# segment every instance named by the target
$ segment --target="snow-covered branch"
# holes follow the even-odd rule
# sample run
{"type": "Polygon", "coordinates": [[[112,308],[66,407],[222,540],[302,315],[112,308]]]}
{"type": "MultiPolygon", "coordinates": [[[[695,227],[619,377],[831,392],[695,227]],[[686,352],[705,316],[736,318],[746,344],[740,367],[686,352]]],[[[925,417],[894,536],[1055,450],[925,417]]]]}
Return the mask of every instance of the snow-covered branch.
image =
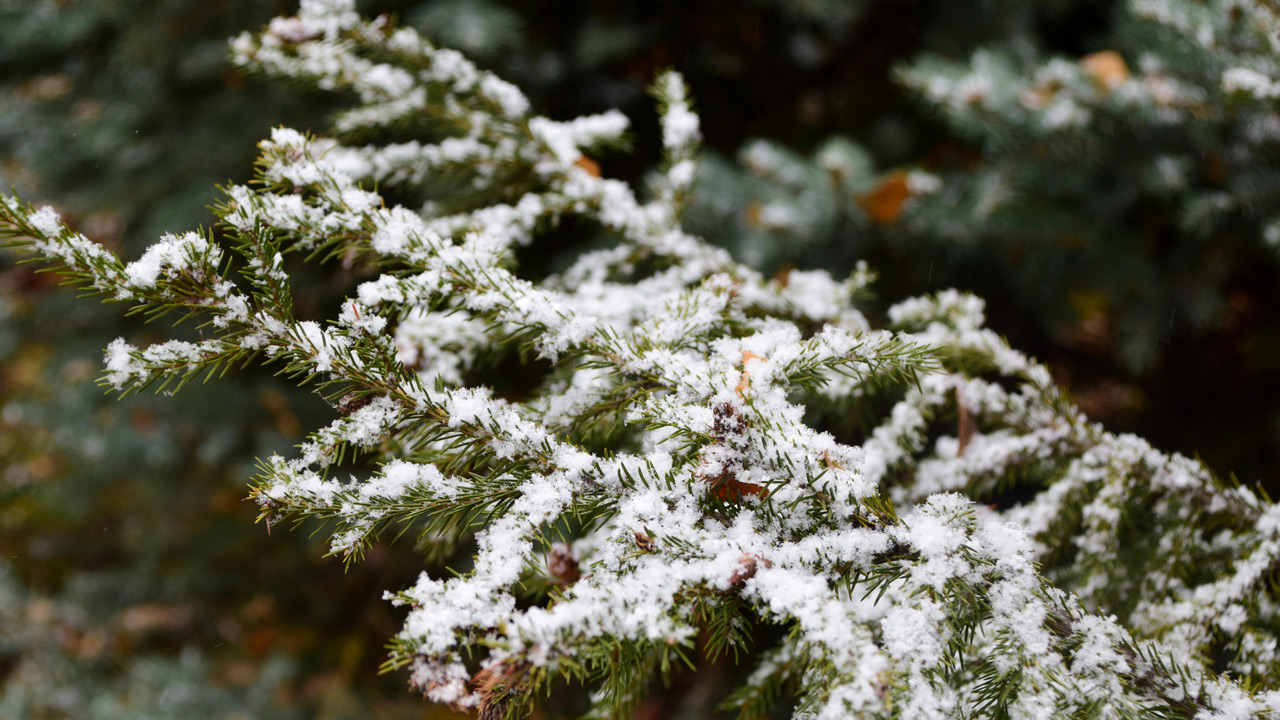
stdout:
{"type": "Polygon", "coordinates": [[[172,341],[139,350],[119,339],[108,348],[105,383],[126,391],[259,357],[316,386],[341,416],[309,437],[295,457],[267,459],[252,491],[269,522],[289,517],[331,519],[333,552],[354,559],[383,533],[413,529],[463,550],[462,573],[429,576],[388,596],[409,611],[389,664],[410,667],[414,685],[435,702],[516,714],[557,677],[591,685],[598,711],[622,714],[640,698],[651,674],[711,642],[746,649],[752,625],[781,624],[790,631],[729,701],[747,712],[784,683],[798,683],[797,717],[1264,717],[1279,712],[1275,580],[1280,561],[1280,510],[1247,490],[1222,484],[1198,464],[1094,426],[1058,394],[1045,369],[984,327],[981,300],[953,291],[907,300],[890,310],[891,329],[876,329],[854,302],[871,274],[839,279],[815,269],[769,279],[680,227],[680,212],[696,169],[699,126],[681,77],[667,71],[654,81],[666,157],[652,199],[604,176],[584,152],[622,142],[626,119],[615,113],[561,122],[534,116],[519,90],[405,28],[361,20],[344,0],[304,0],[300,13],[235,41],[236,61],[255,70],[355,94],[358,104],[338,117],[336,140],[279,128],[263,143],[256,184],[231,186],[218,210],[225,243],[195,233],[167,237],[128,265],[64,226],[52,210],[0,199],[0,235],[18,239],[97,292],[153,313],[175,309],[204,319],[202,343],[172,341]],[[295,318],[284,256],[301,251],[316,257],[365,257],[370,273],[327,324],[295,318]],[[585,219],[612,233],[614,245],[580,254],[563,272],[538,280],[522,277],[513,252],[568,216],[585,219]],[[471,380],[476,359],[499,346],[542,359],[543,373],[519,394],[504,398],[471,380]],[[455,171],[469,173],[472,199],[410,208],[389,204],[372,183],[414,186],[455,171]],[[347,451],[381,463],[368,477],[333,477],[347,451]],[[371,143],[391,126],[421,140],[371,143]]]}

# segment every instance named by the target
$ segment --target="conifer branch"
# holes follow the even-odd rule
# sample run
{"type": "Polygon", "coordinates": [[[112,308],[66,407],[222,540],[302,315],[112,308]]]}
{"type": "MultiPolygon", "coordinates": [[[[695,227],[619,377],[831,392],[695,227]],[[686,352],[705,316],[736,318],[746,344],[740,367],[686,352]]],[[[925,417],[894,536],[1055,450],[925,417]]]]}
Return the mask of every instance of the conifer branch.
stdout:
{"type": "Polygon", "coordinates": [[[799,717],[1267,717],[1279,712],[1275,584],[1280,562],[1280,510],[1246,489],[1226,486],[1198,464],[1092,425],[1059,394],[1045,369],[984,327],[981,300],[951,290],[907,301],[889,311],[894,330],[874,330],[855,302],[870,272],[840,281],[819,270],[769,280],[680,226],[697,161],[698,123],[680,75],[667,71],[655,80],[665,155],[661,178],[647,201],[584,161],[583,150],[623,142],[626,123],[618,113],[560,122],[534,116],[518,89],[385,19],[363,22],[346,0],[304,0],[300,13],[234,42],[238,64],[355,96],[356,106],[338,116],[335,140],[278,128],[263,144],[254,184],[230,186],[217,210],[226,248],[204,233],[167,236],[131,264],[63,226],[52,210],[0,199],[0,233],[64,268],[68,279],[145,313],[206,315],[209,340],[132,348],[121,338],[108,347],[106,383],[123,393],[262,357],[328,399],[340,417],[310,435],[295,457],[264,460],[252,492],[266,520],[330,520],[332,551],[354,561],[384,533],[432,533],[475,542],[464,573],[420,579],[388,598],[409,610],[386,667],[409,668],[412,684],[431,700],[495,717],[520,715],[552,683],[581,683],[592,689],[593,715],[620,717],[634,708],[654,680],[696,662],[701,634],[712,653],[753,652],[746,627],[776,623],[789,633],[726,703],[748,715],[789,694],[799,717]],[[295,251],[322,262],[353,253],[369,258],[370,274],[327,325],[294,317],[284,255],[295,251]],[[585,253],[565,272],[536,283],[521,276],[513,253],[549,223],[574,215],[618,234],[617,247],[585,253]],[[550,369],[525,396],[505,399],[467,382],[474,359],[501,343],[526,347],[550,369]],[[474,178],[473,198],[414,210],[387,204],[371,183],[421,184],[463,168],[474,178]],[[842,439],[814,424],[807,407],[858,401],[879,393],[893,399],[887,413],[842,439]],[[349,452],[380,463],[368,477],[331,478],[349,452]],[[386,128],[422,136],[417,145],[371,143],[386,128]],[[522,586],[547,588],[530,602],[516,602],[522,586]]]}

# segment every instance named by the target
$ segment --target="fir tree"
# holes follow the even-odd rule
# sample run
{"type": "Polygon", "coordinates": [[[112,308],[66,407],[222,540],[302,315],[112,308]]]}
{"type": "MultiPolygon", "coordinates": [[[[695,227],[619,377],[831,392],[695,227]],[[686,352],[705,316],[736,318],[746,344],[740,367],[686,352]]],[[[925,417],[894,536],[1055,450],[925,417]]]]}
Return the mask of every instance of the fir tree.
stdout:
{"type": "MultiPolygon", "coordinates": [[[[1279,711],[1275,569],[1280,561],[1280,511],[1261,496],[1217,480],[1198,464],[1089,423],[1056,390],[1047,371],[985,328],[981,300],[952,290],[900,302],[889,311],[889,329],[875,329],[859,307],[873,276],[864,266],[845,279],[799,269],[768,278],[681,228],[698,166],[699,123],[680,75],[668,71],[654,80],[664,155],[643,201],[628,184],[603,177],[592,155],[626,146],[627,118],[616,112],[558,121],[536,116],[518,88],[383,18],[364,22],[345,0],[305,0],[299,13],[234,41],[237,64],[354,98],[327,139],[280,127],[262,145],[254,184],[228,186],[216,211],[227,246],[205,230],[165,236],[130,263],[64,225],[53,209],[0,199],[0,232],[59,265],[72,283],[151,317],[194,319],[199,336],[137,348],[120,338],[107,348],[105,383],[121,393],[170,389],[259,360],[315,389],[338,417],[311,434],[295,456],[265,458],[252,488],[266,521],[328,519],[333,553],[355,563],[378,540],[411,531],[450,569],[388,595],[409,612],[389,657],[429,699],[497,717],[522,715],[541,693],[562,683],[589,690],[592,714],[623,716],[676,667],[726,653],[750,655],[755,669],[722,706],[755,717],[781,696],[804,717],[1268,717],[1279,711]],[[296,312],[297,257],[341,262],[367,276],[325,324],[296,312]],[[548,277],[521,277],[516,255],[569,221],[600,228],[600,242],[548,277]],[[497,351],[522,361],[518,384],[502,395],[473,381],[477,359],[497,351]],[[372,456],[381,465],[368,476],[343,478],[350,453],[372,456]],[[752,642],[766,627],[781,630],[771,648],[752,642]]],[[[924,176],[901,179],[909,188],[935,185],[924,176]]]]}

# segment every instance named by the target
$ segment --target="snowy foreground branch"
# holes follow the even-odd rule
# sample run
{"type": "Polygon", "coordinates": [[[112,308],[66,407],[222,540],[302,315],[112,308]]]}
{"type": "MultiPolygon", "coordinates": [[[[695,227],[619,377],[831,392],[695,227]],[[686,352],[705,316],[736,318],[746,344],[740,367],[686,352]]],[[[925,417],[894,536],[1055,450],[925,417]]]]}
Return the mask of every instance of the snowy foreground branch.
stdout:
{"type": "Polygon", "coordinates": [[[616,112],[561,122],[533,116],[521,91],[407,29],[361,20],[344,0],[316,0],[233,45],[239,65],[358,98],[327,140],[280,128],[264,143],[255,184],[230,186],[218,210],[225,247],[206,232],[167,236],[130,264],[63,225],[54,211],[0,198],[0,233],[55,262],[87,289],[156,315],[175,310],[202,319],[202,342],[172,341],[141,349],[117,339],[107,350],[105,382],[122,392],[170,386],[256,357],[310,383],[337,409],[338,419],[313,433],[294,458],[268,458],[252,490],[267,520],[316,517],[333,521],[332,551],[354,560],[381,534],[412,528],[450,557],[457,573],[422,577],[388,599],[409,609],[388,665],[409,667],[413,684],[433,701],[484,710],[486,717],[519,716],[550,682],[587,687],[598,715],[625,715],[673,665],[729,650],[750,650],[757,666],[724,705],[758,717],[780,693],[793,698],[796,717],[1270,717],[1280,712],[1276,572],[1280,559],[1280,510],[1244,489],[1224,486],[1197,464],[1088,423],[1054,388],[1046,371],[984,328],[981,300],[951,291],[903,302],[890,311],[891,330],[875,330],[852,302],[872,279],[865,269],[842,281],[816,270],[767,279],[682,229],[679,216],[695,178],[699,125],[680,76],[668,72],[654,82],[666,157],[646,202],[624,183],[603,178],[585,151],[624,144],[627,119],[616,112]],[[344,258],[371,272],[327,324],[295,317],[285,257],[344,258]],[[562,272],[533,282],[517,273],[515,250],[570,216],[593,224],[613,242],[579,254],[562,272]],[[471,383],[478,361],[496,347],[542,359],[536,388],[509,399],[471,383]],[[334,477],[349,449],[373,455],[382,465],[369,478],[334,477]],[[750,630],[771,623],[789,630],[772,649],[755,646],[750,630]],[[373,187],[424,203],[423,207],[390,206],[373,187]],[[390,131],[398,143],[362,144],[390,131]]]}

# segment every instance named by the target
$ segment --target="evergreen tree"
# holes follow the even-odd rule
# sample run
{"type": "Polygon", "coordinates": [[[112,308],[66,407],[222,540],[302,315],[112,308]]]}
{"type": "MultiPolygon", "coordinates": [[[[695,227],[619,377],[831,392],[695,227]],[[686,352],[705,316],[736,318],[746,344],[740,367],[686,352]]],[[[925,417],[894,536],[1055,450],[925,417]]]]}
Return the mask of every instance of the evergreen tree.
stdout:
{"type": "MultiPolygon", "coordinates": [[[[410,564],[376,561],[340,582],[315,562],[315,543],[302,534],[244,534],[255,513],[242,491],[255,457],[285,451],[301,437],[298,417],[315,411],[305,395],[265,373],[241,373],[227,385],[190,388],[181,406],[156,396],[121,404],[93,385],[100,348],[120,334],[164,333],[56,289],[56,276],[40,274],[7,251],[0,265],[0,498],[5,638],[0,653],[0,718],[282,717],[354,718],[394,712],[385,698],[402,698],[401,685],[358,658],[376,657],[393,618],[374,601],[386,576],[411,577],[410,564]],[[338,640],[316,638],[316,628],[335,626],[334,617],[344,617],[338,640]],[[326,604],[316,606],[298,586],[325,587],[326,604]],[[271,566],[293,568],[285,578],[271,566]]],[[[87,0],[74,2],[0,2],[0,185],[54,203],[91,237],[126,255],[138,255],[165,229],[212,223],[208,188],[231,177],[248,179],[257,141],[275,124],[304,121],[322,112],[316,101],[250,82],[227,62],[227,38],[295,7],[293,3],[87,0]]],[[[318,277],[299,302],[319,301],[330,281],[318,277]]],[[[417,704],[404,697],[401,714],[421,717],[417,704]]]]}
{"type": "MultiPolygon", "coordinates": [[[[920,4],[911,22],[889,30],[902,43],[886,62],[866,65],[896,87],[885,96],[868,80],[848,95],[826,85],[822,96],[828,114],[853,101],[865,102],[864,119],[844,117],[838,135],[798,142],[767,137],[744,144],[734,163],[717,157],[703,166],[689,225],[756,263],[843,264],[874,256],[893,292],[911,292],[925,284],[961,284],[992,301],[996,325],[1051,361],[1060,382],[1071,387],[1091,413],[1115,426],[1139,429],[1166,445],[1195,450],[1250,479],[1269,483],[1279,448],[1275,407],[1280,371],[1268,349],[1275,334],[1275,219],[1280,210],[1276,178],[1276,10],[1270,2],[1135,1],[1130,2],[976,3],[920,4]],[[1217,433],[1223,413],[1238,417],[1251,433],[1217,433]]],[[[840,62],[830,43],[814,43],[823,71],[834,72],[840,62]]],[[[845,41],[871,30],[875,4],[867,4],[845,41]]]]}
{"type": "MultiPolygon", "coordinates": [[[[388,599],[409,611],[389,658],[430,699],[494,716],[520,716],[543,690],[561,707],[617,717],[637,707],[656,680],[729,653],[755,668],[720,704],[755,717],[781,697],[801,716],[1266,717],[1280,711],[1276,649],[1280,510],[1252,492],[1215,479],[1199,464],[1093,425],[1060,396],[1047,371],[985,328],[981,300],[951,290],[907,300],[888,310],[889,329],[876,329],[859,306],[873,276],[864,266],[842,281],[820,270],[763,275],[681,228],[698,168],[699,123],[680,75],[663,72],[654,81],[664,156],[642,201],[628,184],[601,176],[598,154],[626,146],[627,117],[613,111],[559,122],[535,115],[517,87],[384,18],[363,22],[345,0],[306,0],[300,12],[234,42],[237,64],[351,97],[328,139],[280,127],[262,144],[254,183],[228,185],[216,211],[227,246],[205,231],[167,235],[130,263],[64,225],[52,209],[0,199],[0,232],[62,266],[71,282],[151,317],[196,318],[196,334],[139,348],[120,338],[107,347],[105,383],[119,391],[177,390],[190,380],[260,360],[314,388],[337,418],[312,433],[295,456],[264,458],[253,491],[267,523],[316,517],[332,522],[331,551],[356,563],[381,538],[410,531],[427,554],[428,571],[388,599]],[[303,257],[340,263],[364,280],[330,308],[329,323],[293,301],[303,257]],[[587,229],[570,262],[535,275],[516,273],[541,242],[573,240],[572,228],[587,229]],[[487,361],[512,368],[502,387],[479,385],[476,372],[487,361]],[[371,472],[346,462],[353,453],[379,463],[371,472]]],[[[925,174],[899,178],[910,195],[939,187],[925,174]]],[[[857,152],[837,145],[832,155],[855,163],[857,152]]]]}

